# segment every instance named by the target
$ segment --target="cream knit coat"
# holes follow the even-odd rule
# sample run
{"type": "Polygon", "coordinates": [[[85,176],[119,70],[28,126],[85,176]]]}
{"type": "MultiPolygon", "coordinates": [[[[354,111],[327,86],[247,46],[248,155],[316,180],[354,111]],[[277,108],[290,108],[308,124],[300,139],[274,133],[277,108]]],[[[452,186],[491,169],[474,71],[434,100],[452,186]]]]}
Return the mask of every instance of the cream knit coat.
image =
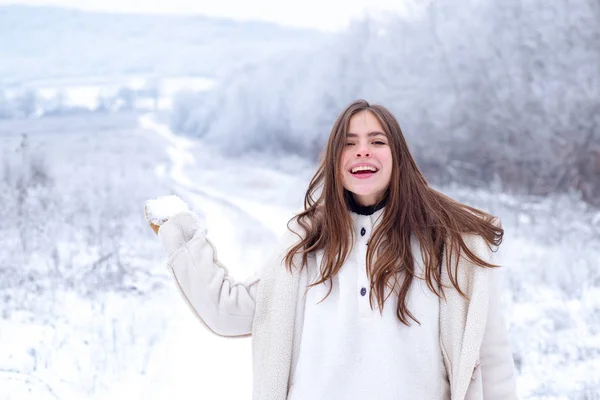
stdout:
{"type": "MultiPolygon", "coordinates": [[[[297,351],[294,340],[301,333],[295,319],[297,300],[308,282],[307,271],[289,273],[281,262],[284,252],[298,239],[293,233],[286,233],[277,248],[282,252],[269,259],[257,278],[244,283],[236,282],[228,275],[226,268],[219,264],[214,247],[206,238],[201,221],[194,213],[184,212],[170,219],[159,229],[159,235],[169,255],[168,265],[184,298],[198,318],[215,334],[229,337],[253,335],[253,400],[286,400],[293,358],[297,351]]],[[[505,400],[516,399],[514,366],[504,319],[500,308],[496,271],[475,266],[462,257],[459,261],[459,284],[470,300],[462,298],[455,289],[445,289],[446,299],[440,301],[440,344],[450,383],[452,400],[505,400]]],[[[484,259],[490,259],[490,251],[482,238],[470,235],[464,238],[470,249],[484,259]]],[[[445,286],[452,286],[444,267],[442,279],[445,286]]],[[[315,263],[322,255],[318,253],[309,255],[309,263],[315,263]]]]}

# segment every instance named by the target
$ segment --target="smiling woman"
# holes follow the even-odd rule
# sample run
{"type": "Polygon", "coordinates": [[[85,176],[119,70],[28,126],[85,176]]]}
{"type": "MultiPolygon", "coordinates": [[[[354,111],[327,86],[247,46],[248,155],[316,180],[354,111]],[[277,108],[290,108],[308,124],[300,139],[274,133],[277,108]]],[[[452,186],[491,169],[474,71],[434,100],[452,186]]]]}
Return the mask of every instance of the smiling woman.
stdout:
{"type": "Polygon", "coordinates": [[[391,150],[388,144],[388,139],[380,122],[371,112],[361,111],[351,118],[346,136],[347,140],[341,158],[342,181],[345,188],[352,193],[359,204],[366,206],[375,204],[382,199],[390,181],[393,163],[391,150]]]}
{"type": "Polygon", "coordinates": [[[169,257],[168,264],[184,297],[200,321],[216,335],[234,337],[253,336],[254,399],[379,399],[504,400],[516,398],[514,366],[496,284],[497,276],[491,254],[500,245],[503,235],[498,219],[482,211],[457,202],[430,187],[414,161],[396,118],[385,107],[358,100],[349,105],[338,117],[332,129],[321,163],[308,187],[303,211],[288,221],[289,230],[256,278],[243,283],[234,281],[216,257],[214,246],[206,239],[203,224],[196,214],[188,211],[171,216],[157,230],[169,257]]]}

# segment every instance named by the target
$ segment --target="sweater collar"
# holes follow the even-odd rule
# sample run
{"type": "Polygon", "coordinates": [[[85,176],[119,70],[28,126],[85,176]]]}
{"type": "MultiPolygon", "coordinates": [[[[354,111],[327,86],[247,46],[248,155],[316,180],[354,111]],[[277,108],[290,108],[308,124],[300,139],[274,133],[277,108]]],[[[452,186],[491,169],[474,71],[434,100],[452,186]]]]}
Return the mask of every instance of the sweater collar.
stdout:
{"type": "Polygon", "coordinates": [[[348,190],[344,190],[346,204],[349,210],[359,215],[369,216],[384,208],[387,202],[387,191],[382,200],[375,204],[367,206],[363,206],[357,203],[352,195],[348,190]]]}

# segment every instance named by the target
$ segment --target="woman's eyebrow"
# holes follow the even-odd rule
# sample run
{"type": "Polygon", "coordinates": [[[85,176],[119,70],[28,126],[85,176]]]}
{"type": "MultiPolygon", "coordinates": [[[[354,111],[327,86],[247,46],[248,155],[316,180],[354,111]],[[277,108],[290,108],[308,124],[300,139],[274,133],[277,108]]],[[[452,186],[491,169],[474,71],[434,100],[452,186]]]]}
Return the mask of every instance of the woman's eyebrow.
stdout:
{"type": "MultiPolygon", "coordinates": [[[[385,133],[377,131],[372,131],[374,132],[369,132],[367,136],[370,137],[379,136],[377,135],[386,136],[385,133]]],[[[358,137],[359,135],[354,133],[350,133],[350,132],[346,134],[346,137],[358,137]]]]}

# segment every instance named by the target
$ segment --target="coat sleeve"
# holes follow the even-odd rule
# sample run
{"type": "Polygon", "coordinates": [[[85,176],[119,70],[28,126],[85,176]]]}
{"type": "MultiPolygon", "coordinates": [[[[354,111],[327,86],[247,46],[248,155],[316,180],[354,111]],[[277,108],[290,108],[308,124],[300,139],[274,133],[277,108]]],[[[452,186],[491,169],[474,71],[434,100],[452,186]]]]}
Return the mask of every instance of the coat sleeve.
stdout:
{"type": "MultiPolygon", "coordinates": [[[[483,393],[483,400],[506,400],[517,399],[514,363],[507,328],[501,306],[498,270],[489,270],[490,290],[488,317],[480,351],[480,358],[483,393]]],[[[490,263],[494,263],[494,255],[490,263]]]]}
{"type": "Polygon", "coordinates": [[[159,236],[169,257],[167,265],[172,272],[176,283],[184,299],[190,307],[192,311],[207,328],[219,336],[233,337],[250,335],[252,331],[252,324],[254,313],[256,296],[259,279],[255,277],[245,282],[238,282],[229,276],[228,270],[218,261],[213,244],[206,238],[203,221],[195,214],[191,212],[185,212],[176,215],[163,224],[159,230],[159,236]]]}

